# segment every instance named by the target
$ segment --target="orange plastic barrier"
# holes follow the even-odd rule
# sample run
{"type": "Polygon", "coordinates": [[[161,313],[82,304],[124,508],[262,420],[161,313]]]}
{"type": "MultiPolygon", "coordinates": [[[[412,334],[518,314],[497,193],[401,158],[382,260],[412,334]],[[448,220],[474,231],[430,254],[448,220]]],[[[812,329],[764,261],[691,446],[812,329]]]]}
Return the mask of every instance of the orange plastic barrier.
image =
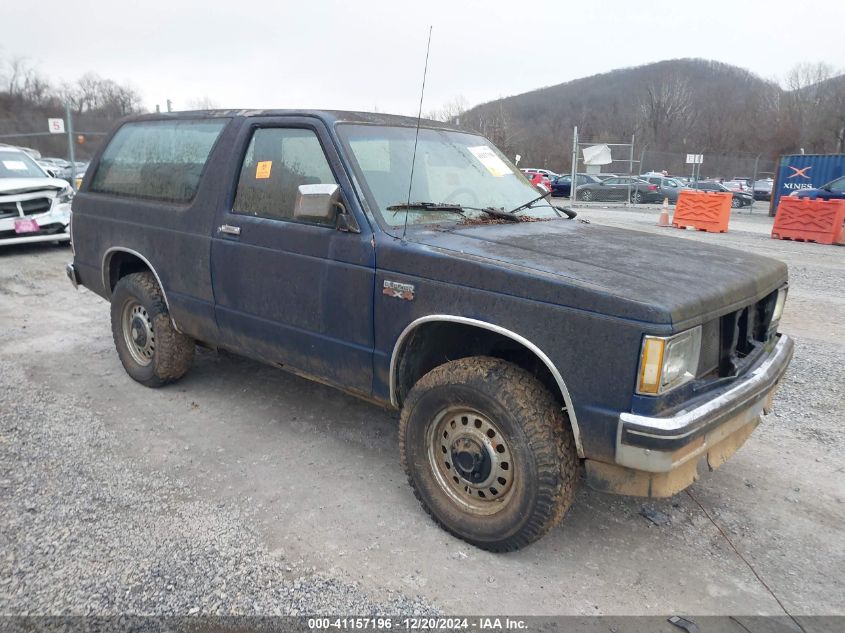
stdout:
{"type": "Polygon", "coordinates": [[[845,200],[813,200],[805,198],[782,197],[779,202],[771,235],[776,239],[786,239],[800,241],[816,242],[822,244],[842,243],[843,231],[843,222],[845,222],[845,200]]]}
{"type": "Polygon", "coordinates": [[[705,192],[690,190],[682,190],[679,195],[672,221],[672,225],[678,228],[684,228],[691,227],[701,231],[714,232],[727,232],[731,212],[732,194],[728,192],[705,192]]]}

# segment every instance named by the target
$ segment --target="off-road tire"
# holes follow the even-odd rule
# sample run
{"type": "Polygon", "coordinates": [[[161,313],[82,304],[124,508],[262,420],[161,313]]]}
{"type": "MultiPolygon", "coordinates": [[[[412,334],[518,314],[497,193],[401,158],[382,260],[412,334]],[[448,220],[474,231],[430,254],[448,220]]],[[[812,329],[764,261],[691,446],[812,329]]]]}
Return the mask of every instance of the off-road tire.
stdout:
{"type": "Polygon", "coordinates": [[[121,278],[115,286],[111,299],[111,320],[113,339],[120,359],[126,371],[134,380],[148,387],[159,387],[179,379],[187,372],[192,362],[195,345],[194,340],[176,330],[171,319],[163,294],[154,276],[148,272],[140,272],[127,275],[121,278]],[[146,365],[139,364],[133,357],[129,350],[124,336],[122,319],[124,306],[130,301],[139,303],[148,313],[155,336],[155,345],[151,361],[146,365]]]}
{"type": "Polygon", "coordinates": [[[578,477],[578,460],[569,422],[560,405],[546,388],[532,374],[515,365],[492,357],[472,357],[449,362],[434,369],[421,378],[408,394],[400,416],[399,437],[401,460],[414,494],[431,517],[448,532],[482,549],[497,552],[517,550],[540,538],[561,520],[573,501],[578,477]],[[464,509],[442,489],[428,457],[428,428],[435,424],[439,411],[454,406],[471,408],[494,420],[511,446],[515,463],[512,495],[502,510],[487,516],[479,516],[464,509]]]}

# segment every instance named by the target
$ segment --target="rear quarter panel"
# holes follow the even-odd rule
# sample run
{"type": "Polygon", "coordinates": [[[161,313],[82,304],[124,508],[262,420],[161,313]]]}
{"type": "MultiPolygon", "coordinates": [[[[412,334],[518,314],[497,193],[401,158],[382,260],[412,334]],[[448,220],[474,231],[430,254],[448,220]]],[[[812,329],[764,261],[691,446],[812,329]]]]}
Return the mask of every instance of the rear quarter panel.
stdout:
{"type": "Polygon", "coordinates": [[[175,323],[180,330],[200,340],[213,342],[217,335],[210,271],[210,250],[213,225],[223,183],[230,175],[227,170],[226,155],[241,121],[233,120],[224,128],[207,161],[196,196],[189,204],[181,205],[92,192],[88,190],[103,150],[96,156],[89,169],[92,177],[88,178],[73,202],[73,219],[74,261],[84,285],[105,298],[110,298],[107,270],[112,249],[134,251],[149,262],[160,281],[175,323]]]}

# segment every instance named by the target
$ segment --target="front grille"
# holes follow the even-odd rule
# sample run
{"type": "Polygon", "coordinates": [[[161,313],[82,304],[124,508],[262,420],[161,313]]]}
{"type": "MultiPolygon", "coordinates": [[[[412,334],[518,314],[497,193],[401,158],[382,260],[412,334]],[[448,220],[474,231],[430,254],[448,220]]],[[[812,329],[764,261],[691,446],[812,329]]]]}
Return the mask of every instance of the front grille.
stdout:
{"type": "Polygon", "coordinates": [[[756,303],[721,317],[720,322],[720,347],[719,376],[732,376],[737,374],[746,360],[766,342],[770,335],[771,320],[777,298],[777,290],[756,303]]]}
{"type": "Polygon", "coordinates": [[[741,369],[771,337],[771,322],[777,297],[777,290],[758,302],[710,321],[702,325],[702,335],[701,350],[697,378],[727,377],[736,375],[741,369]]]}
{"type": "Polygon", "coordinates": [[[19,217],[19,210],[17,206],[17,202],[0,201],[0,219],[3,219],[11,217],[19,217]]]}
{"type": "Polygon", "coordinates": [[[24,216],[29,216],[44,213],[49,211],[52,205],[52,199],[44,197],[18,201],[0,201],[0,219],[12,217],[19,217],[22,211],[24,216]]]}
{"type": "Polygon", "coordinates": [[[37,199],[25,200],[19,202],[23,211],[24,216],[34,215],[47,212],[50,210],[52,202],[51,198],[35,198],[37,199]]]}

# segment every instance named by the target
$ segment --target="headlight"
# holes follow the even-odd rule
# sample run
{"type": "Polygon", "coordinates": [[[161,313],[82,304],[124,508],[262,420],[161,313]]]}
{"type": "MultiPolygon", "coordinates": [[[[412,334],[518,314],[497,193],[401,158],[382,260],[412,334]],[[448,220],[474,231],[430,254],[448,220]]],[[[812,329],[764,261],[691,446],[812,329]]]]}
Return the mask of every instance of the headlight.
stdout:
{"type": "Polygon", "coordinates": [[[66,203],[71,201],[74,195],[74,190],[69,184],[58,194],[57,198],[57,202],[62,203],[66,203]]]}
{"type": "Polygon", "coordinates": [[[777,324],[782,316],[786,298],[787,294],[787,288],[783,287],[778,290],[778,294],[771,321],[773,325],[777,324]]]}
{"type": "Polygon", "coordinates": [[[670,337],[645,336],[643,340],[636,393],[648,395],[658,395],[670,390],[694,378],[698,367],[701,342],[701,326],[670,337]]]}

